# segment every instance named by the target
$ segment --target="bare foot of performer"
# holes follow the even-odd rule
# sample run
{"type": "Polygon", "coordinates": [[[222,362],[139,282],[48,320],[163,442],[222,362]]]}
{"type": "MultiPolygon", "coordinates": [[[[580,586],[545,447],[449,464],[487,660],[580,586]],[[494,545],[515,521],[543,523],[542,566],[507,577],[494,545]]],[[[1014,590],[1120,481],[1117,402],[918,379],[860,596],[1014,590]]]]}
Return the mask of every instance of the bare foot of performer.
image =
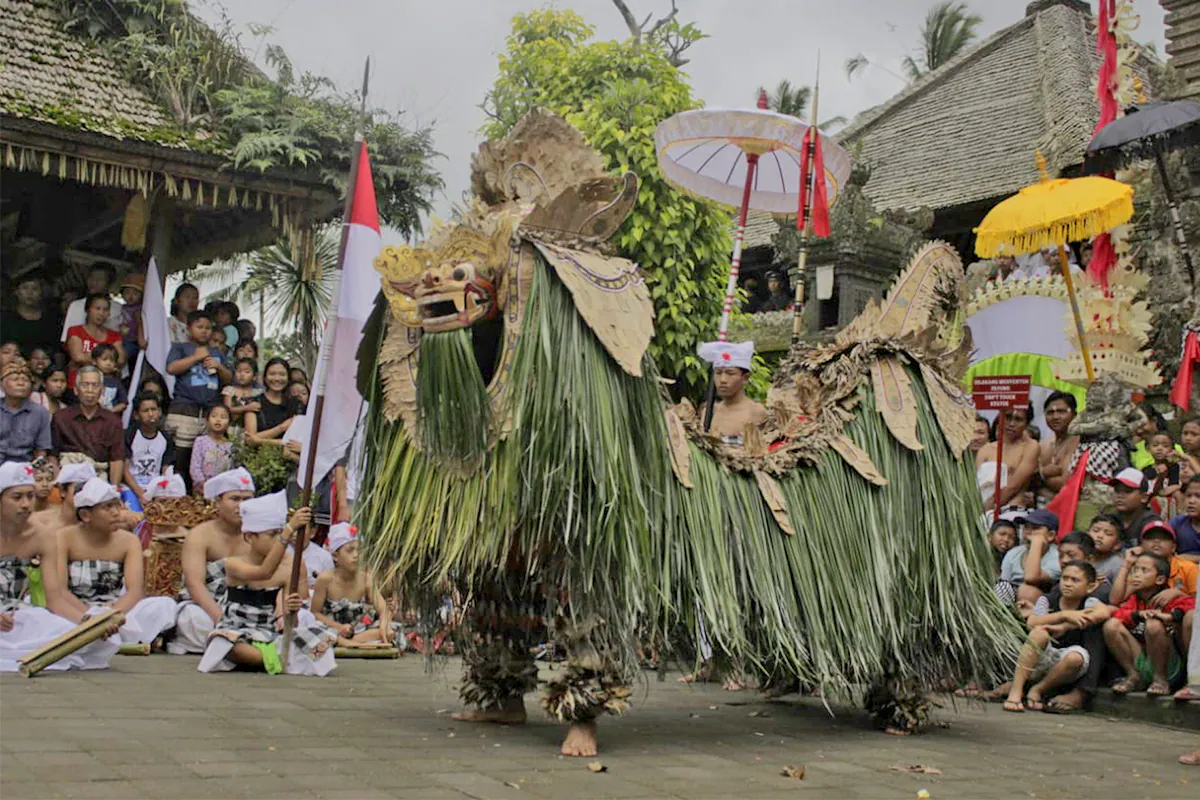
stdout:
{"type": "Polygon", "coordinates": [[[561,747],[561,753],[566,756],[575,756],[579,757],[594,756],[598,754],[597,731],[596,722],[578,722],[572,723],[564,740],[561,747]]]}
{"type": "Polygon", "coordinates": [[[452,718],[458,721],[477,723],[488,723],[510,725],[519,725],[525,723],[527,717],[523,697],[514,697],[504,702],[495,708],[481,709],[453,713],[452,718]]]}

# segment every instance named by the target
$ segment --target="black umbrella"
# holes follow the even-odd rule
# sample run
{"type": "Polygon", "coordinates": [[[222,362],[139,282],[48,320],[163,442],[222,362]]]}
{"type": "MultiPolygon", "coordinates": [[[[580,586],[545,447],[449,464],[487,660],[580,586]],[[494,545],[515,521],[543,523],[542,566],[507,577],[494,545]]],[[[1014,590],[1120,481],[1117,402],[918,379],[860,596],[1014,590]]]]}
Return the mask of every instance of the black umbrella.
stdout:
{"type": "Polygon", "coordinates": [[[1150,102],[1137,104],[1127,109],[1126,114],[1103,127],[1093,138],[1088,147],[1083,172],[1091,174],[1113,171],[1136,161],[1153,158],[1157,164],[1167,199],[1177,242],[1193,283],[1195,278],[1192,260],[1184,234],[1174,193],[1164,163],[1163,154],[1171,150],[1200,145],[1200,102],[1186,100],[1170,102],[1150,102]]]}

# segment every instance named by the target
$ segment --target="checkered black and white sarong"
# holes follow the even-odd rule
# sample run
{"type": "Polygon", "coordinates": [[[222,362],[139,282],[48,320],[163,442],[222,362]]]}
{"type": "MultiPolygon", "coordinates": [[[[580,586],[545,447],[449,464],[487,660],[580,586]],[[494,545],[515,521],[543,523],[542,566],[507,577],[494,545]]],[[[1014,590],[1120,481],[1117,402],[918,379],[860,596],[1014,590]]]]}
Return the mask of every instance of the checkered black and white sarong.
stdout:
{"type": "Polygon", "coordinates": [[[26,605],[25,598],[29,590],[29,570],[36,566],[30,559],[21,559],[14,555],[0,556],[0,612],[10,612],[26,605]]]}
{"type": "Polygon", "coordinates": [[[1089,452],[1087,471],[1090,476],[1104,480],[1111,479],[1123,468],[1130,465],[1128,454],[1118,441],[1099,441],[1080,445],[1076,450],[1068,468],[1068,474],[1073,473],[1083,452],[1089,452]]]}
{"type": "Polygon", "coordinates": [[[357,601],[344,598],[336,600],[326,599],[323,613],[331,617],[340,625],[348,624],[353,625],[355,634],[378,627],[379,623],[378,614],[373,604],[362,601],[357,601]]]}
{"type": "Polygon", "coordinates": [[[84,603],[93,604],[106,604],[115,601],[124,591],[123,563],[118,561],[95,559],[77,560],[68,563],[68,586],[70,591],[84,603]]]}
{"type": "MultiPolygon", "coordinates": [[[[225,571],[225,562],[222,560],[208,561],[205,568],[205,586],[217,604],[223,606],[227,603],[227,589],[225,571]]],[[[180,593],[179,600],[185,602],[192,600],[185,584],[180,593]]]]}
{"type": "MultiPolygon", "coordinates": [[[[210,637],[198,669],[203,672],[226,671],[237,666],[228,656],[235,643],[275,643],[277,648],[282,647],[282,635],[276,628],[276,600],[280,589],[253,589],[245,587],[228,587],[224,612],[210,637]]],[[[329,627],[318,625],[298,625],[294,628],[287,671],[292,674],[325,675],[334,668],[333,646],[336,642],[336,634],[329,627]],[[316,654],[313,649],[323,643],[328,646],[322,654],[316,654]]]]}

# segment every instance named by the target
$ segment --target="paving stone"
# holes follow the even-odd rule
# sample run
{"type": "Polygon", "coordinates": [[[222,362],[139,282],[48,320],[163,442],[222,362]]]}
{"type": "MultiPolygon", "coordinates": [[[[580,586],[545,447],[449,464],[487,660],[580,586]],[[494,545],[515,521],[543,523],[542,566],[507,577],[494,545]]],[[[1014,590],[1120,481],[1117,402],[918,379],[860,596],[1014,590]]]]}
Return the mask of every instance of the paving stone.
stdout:
{"type": "Polygon", "coordinates": [[[155,656],[121,660],[109,671],[28,681],[0,675],[0,797],[260,798],[281,797],[420,797],[434,800],[480,798],[755,798],[907,798],[926,787],[935,800],[954,798],[1189,798],[1195,796],[1200,774],[1174,763],[1177,753],[1196,747],[1195,734],[1092,716],[1006,715],[991,707],[959,705],[940,714],[949,727],[902,739],[879,735],[859,711],[838,709],[832,719],[819,700],[803,698],[764,704],[748,692],[732,695],[712,686],[688,687],[652,679],[636,693],[634,711],[625,718],[601,720],[602,775],[587,771],[587,761],[557,755],[564,729],[545,720],[530,697],[530,722],[524,726],[476,726],[454,722],[456,665],[430,677],[419,658],[385,662],[346,662],[327,680],[287,678],[240,673],[209,677],[195,672],[195,658],[155,656]],[[892,764],[924,764],[944,770],[942,776],[890,772],[892,764]],[[778,775],[786,764],[805,764],[808,776],[802,782],[778,775]],[[1138,759],[1097,758],[1096,753],[1138,753],[1138,759]]]}

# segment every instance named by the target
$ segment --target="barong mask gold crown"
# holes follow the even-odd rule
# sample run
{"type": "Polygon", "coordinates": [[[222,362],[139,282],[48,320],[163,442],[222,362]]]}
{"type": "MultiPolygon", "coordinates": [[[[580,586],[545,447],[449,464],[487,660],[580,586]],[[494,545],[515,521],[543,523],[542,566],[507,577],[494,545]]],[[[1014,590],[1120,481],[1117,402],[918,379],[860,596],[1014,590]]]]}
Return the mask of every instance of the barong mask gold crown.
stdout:
{"type": "Polygon", "coordinates": [[[457,223],[437,228],[423,247],[387,246],[374,263],[382,278],[382,286],[396,320],[408,327],[437,332],[461,329],[496,316],[503,310],[504,294],[500,289],[516,236],[569,247],[598,249],[620,226],[636,201],[638,183],[635,175],[608,176],[601,156],[592,149],[580,133],[559,116],[538,109],[522,119],[502,142],[484,142],[472,160],[472,186],[477,199],[457,223]]]}

